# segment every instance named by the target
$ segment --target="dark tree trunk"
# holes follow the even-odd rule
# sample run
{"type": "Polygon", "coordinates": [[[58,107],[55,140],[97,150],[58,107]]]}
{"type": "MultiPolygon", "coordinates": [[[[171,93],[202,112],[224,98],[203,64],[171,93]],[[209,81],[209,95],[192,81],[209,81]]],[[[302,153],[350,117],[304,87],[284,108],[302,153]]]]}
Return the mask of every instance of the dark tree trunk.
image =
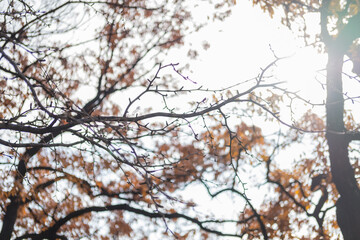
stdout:
{"type": "Polygon", "coordinates": [[[11,201],[9,205],[7,207],[5,215],[3,219],[3,225],[0,234],[0,239],[3,240],[10,240],[11,238],[12,233],[14,229],[14,227],[17,217],[18,209],[20,205],[18,200],[17,197],[10,197],[11,201]]]}
{"type": "MultiPolygon", "coordinates": [[[[23,203],[21,202],[20,193],[22,190],[22,188],[16,187],[16,194],[9,198],[11,202],[6,206],[5,210],[5,214],[3,220],[3,225],[1,229],[0,236],[0,240],[10,240],[13,232],[18,213],[19,208],[23,203]]],[[[40,151],[42,147],[33,147],[26,150],[26,151],[22,157],[19,162],[18,169],[18,173],[15,177],[14,182],[15,182],[14,186],[22,186],[25,173],[26,175],[26,162],[38,152],[40,151]]],[[[62,132],[55,132],[48,135],[39,142],[41,143],[47,143],[59,135],[62,132]]]]}
{"type": "Polygon", "coordinates": [[[334,46],[328,48],[327,81],[327,100],[326,105],[327,127],[327,141],[328,143],[331,166],[332,177],[337,189],[341,196],[336,205],[337,207],[337,220],[345,240],[360,240],[360,191],[354,175],[354,171],[350,163],[348,153],[348,141],[345,133],[345,129],[343,117],[344,111],[344,102],[342,84],[342,73],[344,52],[334,46]]]}

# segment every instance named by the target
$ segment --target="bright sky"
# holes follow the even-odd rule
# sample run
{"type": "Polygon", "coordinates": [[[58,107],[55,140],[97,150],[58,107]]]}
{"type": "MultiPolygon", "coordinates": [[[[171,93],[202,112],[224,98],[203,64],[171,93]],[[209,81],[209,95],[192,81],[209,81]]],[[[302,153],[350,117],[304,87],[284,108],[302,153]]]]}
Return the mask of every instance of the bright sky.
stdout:
{"type": "MultiPolygon", "coordinates": [[[[187,52],[182,47],[168,56],[168,61],[172,63],[178,63],[182,66],[189,64],[191,69],[183,74],[187,76],[199,84],[195,87],[202,86],[219,89],[220,86],[229,86],[257,76],[261,70],[275,59],[271,48],[278,57],[289,57],[277,63],[274,73],[279,81],[286,81],[281,87],[297,92],[301,97],[314,103],[323,103],[326,95],[325,91],[317,81],[324,83],[325,79],[323,75],[324,71],[318,71],[325,68],[326,62],[326,55],[320,55],[313,46],[306,47],[303,39],[299,38],[299,33],[293,32],[280,23],[280,16],[276,15],[272,19],[257,6],[253,7],[251,1],[238,1],[236,6],[232,8],[232,14],[222,22],[211,23],[199,32],[187,37],[185,43],[199,52],[199,57],[189,62],[188,57],[181,61],[181,56],[186,56],[187,52]],[[205,40],[211,45],[209,49],[203,50],[202,45],[205,40]]],[[[280,113],[281,118],[291,125],[291,117],[298,118],[303,114],[305,110],[303,102],[296,102],[292,104],[293,117],[290,113],[290,109],[283,109],[280,113]]],[[[314,22],[306,28],[313,32],[319,32],[319,23],[316,15],[307,17],[314,22]]],[[[324,107],[320,107],[316,111],[324,111],[324,107]]]]}
{"type": "MultiPolygon", "coordinates": [[[[275,59],[270,49],[270,45],[278,57],[290,57],[279,62],[275,72],[279,81],[287,81],[282,87],[295,91],[299,91],[300,95],[307,99],[320,103],[325,99],[325,91],[315,80],[326,81],[319,70],[324,69],[326,62],[326,56],[320,54],[312,47],[304,47],[304,42],[293,32],[280,23],[280,18],[276,15],[273,20],[265,13],[257,7],[253,7],[250,1],[238,1],[237,5],[232,9],[232,15],[223,22],[212,24],[201,31],[192,35],[187,40],[196,50],[200,49],[204,40],[210,43],[210,49],[199,51],[199,59],[189,62],[179,62],[179,53],[169,56],[170,61],[178,62],[182,65],[190,64],[190,73],[185,74],[200,85],[208,86],[210,88],[217,88],[234,84],[257,76],[263,68],[275,59]]],[[[241,210],[241,205],[233,199],[224,196],[210,201],[206,192],[202,187],[194,187],[189,192],[189,198],[196,199],[200,202],[208,202],[207,209],[217,214],[233,217],[241,210]],[[219,206],[227,206],[227,208],[219,208],[219,206]]],[[[256,207],[261,203],[262,198],[258,188],[247,191],[256,207]]],[[[309,26],[310,30],[318,31],[318,24],[315,17],[313,26],[309,26]]],[[[283,119],[290,123],[290,119],[283,119]]],[[[284,113],[284,118],[289,114],[284,113]]],[[[186,51],[181,53],[186,55],[186,51]]]]}
{"type": "MultiPolygon", "coordinates": [[[[278,57],[292,56],[289,58],[278,63],[277,74],[280,81],[287,81],[286,87],[293,90],[301,90],[302,96],[319,101],[323,99],[324,95],[319,95],[319,91],[322,91],[319,84],[314,83],[315,76],[319,76],[316,71],[324,68],[326,61],[326,56],[317,54],[317,50],[312,47],[304,47],[304,42],[286,27],[280,24],[280,18],[276,15],[273,20],[265,13],[257,7],[253,7],[250,1],[238,1],[237,5],[232,10],[232,15],[223,22],[212,24],[198,33],[194,34],[189,38],[195,47],[197,41],[199,46],[204,39],[210,43],[210,48],[205,51],[201,51],[199,57],[198,61],[191,62],[190,67],[192,71],[190,75],[192,79],[202,85],[208,85],[216,87],[220,85],[228,85],[243,81],[256,76],[260,73],[260,68],[265,66],[274,60],[269,44],[275,53],[278,57]],[[309,88],[310,83],[312,87],[309,88]]],[[[309,29],[318,31],[318,24],[314,23],[309,29]]],[[[195,49],[201,49],[200,46],[195,49]]]]}

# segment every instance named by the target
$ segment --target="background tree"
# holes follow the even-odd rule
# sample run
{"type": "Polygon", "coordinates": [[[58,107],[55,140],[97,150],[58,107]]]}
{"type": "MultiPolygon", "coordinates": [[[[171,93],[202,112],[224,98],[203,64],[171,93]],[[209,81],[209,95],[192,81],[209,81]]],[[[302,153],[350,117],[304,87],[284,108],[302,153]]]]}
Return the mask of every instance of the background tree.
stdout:
{"type": "MultiPolygon", "coordinates": [[[[358,42],[360,35],[360,23],[359,2],[353,1],[324,0],[322,1],[252,1],[273,16],[275,11],[283,9],[283,15],[282,22],[291,28],[300,26],[302,34],[307,42],[312,39],[314,44],[328,54],[328,60],[326,68],[326,90],[327,94],[326,105],[326,132],[327,148],[318,140],[313,139],[319,150],[318,161],[323,161],[324,166],[321,172],[326,175],[331,173],[332,178],[326,177],[321,177],[313,180],[325,179],[321,181],[322,197],[313,213],[319,225],[319,230],[324,237],[330,237],[329,232],[324,230],[323,221],[325,213],[321,216],[316,214],[322,211],[322,198],[327,199],[329,189],[336,199],[336,207],[337,223],[341,229],[344,239],[358,239],[360,235],[360,195],[358,181],[358,157],[352,155],[355,142],[359,140],[358,124],[348,110],[343,109],[347,102],[353,101],[358,97],[357,93],[347,93],[343,88],[343,81],[358,81],[358,76],[343,74],[344,57],[348,56],[353,64],[353,72],[359,75],[359,47],[358,42]],[[312,13],[319,17],[320,32],[314,37],[307,32],[307,26],[315,23],[307,21],[307,17],[312,13]],[[326,186],[331,182],[335,184],[336,190],[331,186],[326,186]],[[329,159],[330,169],[328,169],[327,157],[329,159]]],[[[296,205],[301,208],[309,215],[305,205],[299,204],[293,194],[292,196],[282,183],[279,187],[292,201],[296,205]]],[[[315,128],[320,131],[325,128],[312,116],[312,120],[317,122],[315,128]]],[[[299,180],[294,177],[294,181],[299,180]]]]}

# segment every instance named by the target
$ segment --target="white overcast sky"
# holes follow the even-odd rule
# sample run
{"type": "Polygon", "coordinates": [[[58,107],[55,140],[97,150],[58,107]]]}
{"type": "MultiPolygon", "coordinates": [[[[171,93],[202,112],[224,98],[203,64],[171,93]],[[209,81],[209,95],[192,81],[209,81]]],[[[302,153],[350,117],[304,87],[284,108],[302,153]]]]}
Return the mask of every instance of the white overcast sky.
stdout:
{"type": "MultiPolygon", "coordinates": [[[[292,56],[278,63],[276,74],[280,81],[288,81],[284,86],[292,90],[299,90],[303,97],[320,102],[325,98],[325,92],[316,81],[315,77],[319,77],[320,82],[324,80],[317,71],[323,69],[326,63],[326,56],[318,54],[317,50],[312,47],[305,47],[303,41],[297,37],[299,33],[293,32],[280,23],[280,17],[276,16],[272,19],[258,7],[253,7],[251,1],[237,1],[237,5],[232,10],[232,15],[224,21],[210,24],[199,32],[193,34],[186,39],[196,49],[201,49],[201,43],[205,40],[210,43],[210,48],[205,51],[200,51],[198,59],[193,61],[181,60],[181,54],[187,55],[184,48],[169,53],[168,62],[178,62],[182,65],[190,64],[189,72],[185,74],[200,85],[217,88],[234,84],[257,76],[263,68],[275,59],[270,49],[269,44],[278,57],[292,56]]],[[[231,216],[241,210],[235,200],[224,197],[209,200],[205,190],[195,186],[193,191],[189,190],[189,198],[198,198],[199,202],[208,202],[207,207],[217,214],[231,216]],[[225,209],[217,206],[230,206],[225,209]],[[192,192],[197,192],[196,197],[192,192]],[[231,206],[236,206],[235,210],[231,206]]],[[[257,189],[248,192],[255,206],[260,205],[262,197],[258,197],[257,189]]],[[[317,30],[318,23],[315,18],[314,24],[308,28],[317,30]]]]}
{"type": "MultiPolygon", "coordinates": [[[[277,74],[281,81],[288,81],[287,87],[294,90],[301,90],[303,96],[315,100],[322,100],[325,95],[320,96],[318,91],[322,91],[320,86],[314,79],[316,75],[316,71],[325,67],[326,57],[317,53],[317,50],[312,47],[304,47],[304,42],[297,37],[297,33],[292,32],[286,27],[280,23],[280,17],[276,16],[272,19],[257,6],[253,7],[251,1],[237,1],[236,6],[232,8],[232,14],[225,21],[212,23],[197,33],[195,33],[186,39],[193,44],[194,49],[200,49],[201,43],[205,40],[210,43],[210,48],[205,51],[200,51],[200,55],[196,61],[186,62],[180,62],[183,66],[189,62],[191,71],[188,75],[195,81],[202,85],[218,87],[221,85],[227,85],[237,83],[256,76],[260,73],[260,68],[265,66],[275,59],[274,58],[269,46],[270,45],[278,57],[293,56],[278,63],[277,74]]],[[[315,21],[308,29],[319,30],[319,23],[315,21]]],[[[179,61],[177,53],[169,56],[170,60],[179,61]]]]}

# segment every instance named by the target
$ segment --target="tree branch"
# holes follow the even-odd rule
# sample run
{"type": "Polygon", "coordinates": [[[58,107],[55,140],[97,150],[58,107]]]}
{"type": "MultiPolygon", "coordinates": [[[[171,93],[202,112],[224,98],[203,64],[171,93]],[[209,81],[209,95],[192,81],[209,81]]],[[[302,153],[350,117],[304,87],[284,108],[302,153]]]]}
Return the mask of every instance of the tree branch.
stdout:
{"type": "Polygon", "coordinates": [[[38,234],[34,233],[26,234],[22,236],[16,238],[15,240],[20,240],[29,238],[34,240],[48,238],[52,238],[57,236],[57,231],[64,225],[69,221],[75,218],[91,212],[104,212],[121,210],[130,212],[134,213],[154,219],[159,218],[172,219],[181,218],[191,222],[195,224],[203,230],[207,232],[215,234],[219,236],[224,236],[241,238],[243,235],[235,234],[230,234],[215,230],[209,228],[203,225],[208,221],[201,221],[195,218],[179,213],[173,213],[151,212],[142,209],[134,208],[126,204],[116,204],[118,205],[98,206],[94,206],[86,208],[81,209],[73,212],[69,214],[65,217],[59,220],[52,226],[46,230],[38,234]]]}

